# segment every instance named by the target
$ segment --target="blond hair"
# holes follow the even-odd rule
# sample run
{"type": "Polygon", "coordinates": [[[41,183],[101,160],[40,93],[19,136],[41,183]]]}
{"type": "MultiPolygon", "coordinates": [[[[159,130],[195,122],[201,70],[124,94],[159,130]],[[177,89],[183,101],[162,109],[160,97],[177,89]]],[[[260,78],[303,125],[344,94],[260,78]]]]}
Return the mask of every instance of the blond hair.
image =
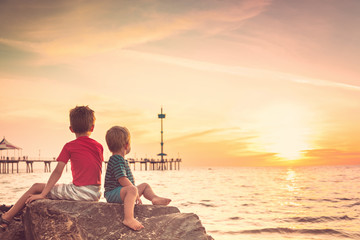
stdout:
{"type": "Polygon", "coordinates": [[[116,152],[126,147],[126,145],[130,143],[130,134],[129,130],[125,127],[118,126],[114,126],[107,131],[106,136],[106,140],[108,147],[111,152],[116,152]]]}
{"type": "Polygon", "coordinates": [[[76,106],[76,107],[70,110],[70,115],[69,113],[70,119],[70,125],[74,132],[77,133],[85,133],[91,130],[92,126],[94,125],[95,119],[94,111],[87,106],[76,106]]]}

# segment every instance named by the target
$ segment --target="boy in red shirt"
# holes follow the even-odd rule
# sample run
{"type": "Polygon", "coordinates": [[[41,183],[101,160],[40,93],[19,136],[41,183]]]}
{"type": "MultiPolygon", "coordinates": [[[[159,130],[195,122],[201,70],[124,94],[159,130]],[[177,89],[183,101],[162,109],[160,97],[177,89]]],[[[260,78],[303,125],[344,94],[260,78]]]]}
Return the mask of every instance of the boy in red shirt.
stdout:
{"type": "Polygon", "coordinates": [[[94,111],[87,106],[80,106],[70,110],[70,131],[75,134],[76,139],[65,144],[57,160],[58,164],[52,173],[47,183],[35,183],[15,204],[15,205],[0,217],[0,228],[4,231],[10,223],[13,218],[25,205],[35,200],[44,198],[83,201],[98,201],[100,198],[102,164],[103,160],[103,149],[102,145],[89,137],[94,129],[95,118],[94,111]],[[64,168],[70,158],[71,164],[71,169],[73,178],[73,182],[69,184],[56,184],[60,178],[64,168]]]}

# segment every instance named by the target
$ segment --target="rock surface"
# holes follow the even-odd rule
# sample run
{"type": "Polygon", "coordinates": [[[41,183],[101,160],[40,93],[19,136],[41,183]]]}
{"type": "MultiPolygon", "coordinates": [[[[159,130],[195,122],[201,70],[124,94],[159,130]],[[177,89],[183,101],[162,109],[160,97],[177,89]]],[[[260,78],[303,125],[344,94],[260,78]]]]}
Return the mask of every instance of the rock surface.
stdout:
{"type": "MultiPolygon", "coordinates": [[[[23,225],[20,219],[23,212],[22,211],[16,216],[16,220],[15,218],[4,233],[0,229],[0,239],[3,240],[24,240],[25,238],[25,234],[23,225]]],[[[0,215],[9,209],[3,205],[0,207],[5,209],[0,209],[0,215]]]]}
{"type": "Polygon", "coordinates": [[[197,215],[190,213],[180,213],[176,207],[166,206],[140,205],[135,205],[135,217],[146,227],[142,230],[135,232],[122,224],[123,214],[123,205],[119,204],[98,202],[79,202],[60,200],[61,201],[47,200],[37,200],[27,207],[23,216],[23,222],[27,240],[73,239],[80,240],[91,240],[140,239],[173,240],[171,239],[202,240],[214,239],[207,234],[197,215]]]}
{"type": "Polygon", "coordinates": [[[6,231],[3,232],[2,233],[0,229],[0,239],[3,240],[25,240],[25,234],[23,225],[21,221],[13,221],[9,226],[6,231]]]}

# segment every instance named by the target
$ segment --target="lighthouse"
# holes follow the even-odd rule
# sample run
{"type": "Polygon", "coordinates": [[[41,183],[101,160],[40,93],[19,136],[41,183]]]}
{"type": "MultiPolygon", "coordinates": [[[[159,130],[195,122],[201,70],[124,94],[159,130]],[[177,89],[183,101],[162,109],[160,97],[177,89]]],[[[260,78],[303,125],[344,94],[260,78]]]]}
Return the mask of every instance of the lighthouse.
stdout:
{"type": "Polygon", "coordinates": [[[164,156],[168,155],[164,153],[163,148],[164,144],[163,139],[163,118],[164,120],[166,116],[163,112],[163,108],[161,106],[161,112],[162,113],[158,114],[158,118],[161,119],[161,153],[158,154],[158,156],[161,156],[161,170],[164,170],[164,156]]]}

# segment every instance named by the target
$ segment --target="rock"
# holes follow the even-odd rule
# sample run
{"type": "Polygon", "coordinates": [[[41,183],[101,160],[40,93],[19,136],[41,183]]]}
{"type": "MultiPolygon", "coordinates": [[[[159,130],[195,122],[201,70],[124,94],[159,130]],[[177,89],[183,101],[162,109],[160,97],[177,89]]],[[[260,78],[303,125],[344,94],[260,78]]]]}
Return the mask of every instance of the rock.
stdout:
{"type": "Polygon", "coordinates": [[[122,224],[123,216],[123,205],[121,204],[98,202],[88,202],[57,200],[39,200],[32,203],[27,207],[23,216],[23,222],[27,240],[73,239],[80,240],[93,240],[138,239],[159,239],[170,240],[174,239],[199,240],[209,240],[213,238],[207,234],[197,215],[190,213],[181,213],[176,207],[166,206],[142,205],[136,205],[134,210],[135,216],[144,226],[145,228],[139,231],[134,231],[130,229],[122,224]]]}
{"type": "MultiPolygon", "coordinates": [[[[17,218],[21,216],[22,212],[20,212],[20,213],[15,220],[11,222],[6,231],[2,232],[0,229],[0,239],[3,240],[23,240],[25,239],[25,235],[24,228],[22,222],[17,218]]],[[[3,212],[1,211],[0,213],[2,214],[3,212]]]]}
{"type": "Polygon", "coordinates": [[[2,232],[0,232],[0,239],[3,240],[24,240],[25,238],[25,234],[23,225],[21,221],[13,221],[9,226],[6,231],[2,232]]]}

